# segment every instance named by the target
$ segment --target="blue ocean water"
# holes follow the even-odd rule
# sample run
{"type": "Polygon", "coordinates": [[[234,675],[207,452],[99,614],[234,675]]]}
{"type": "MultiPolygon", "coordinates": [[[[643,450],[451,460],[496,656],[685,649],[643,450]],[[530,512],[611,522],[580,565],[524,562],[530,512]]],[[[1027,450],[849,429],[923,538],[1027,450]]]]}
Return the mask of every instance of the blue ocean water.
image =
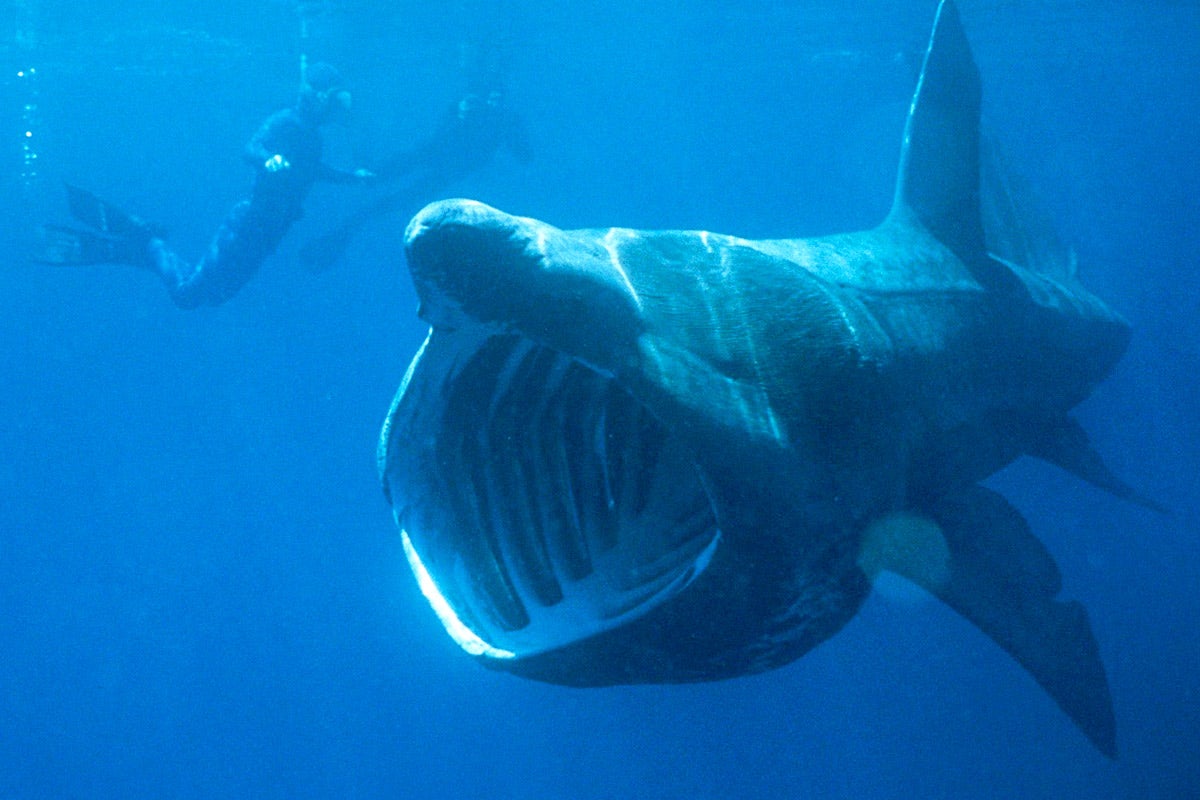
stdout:
{"type": "Polygon", "coordinates": [[[1045,465],[1023,459],[990,482],[1018,506],[1062,567],[1065,594],[1087,605],[1113,689],[1121,758],[1100,757],[1021,668],[974,628],[934,601],[881,592],[844,631],[796,663],[766,675],[710,685],[569,690],[484,671],[457,650],[417,592],[375,477],[374,443],[390,398],[424,333],[398,247],[408,208],[367,228],[336,267],[316,274],[298,266],[299,246],[369,199],[369,190],[322,185],[280,250],[237,297],[217,309],[177,311],[151,275],[125,267],[50,268],[29,263],[39,223],[66,220],[62,181],[76,182],[166,226],[180,251],[198,256],[217,223],[251,180],[239,151],[263,116],[292,102],[301,54],[336,62],[352,83],[356,111],[350,126],[327,129],[328,159],[345,168],[372,162],[426,135],[461,88],[460,45],[485,38],[503,52],[509,96],[527,122],[536,157],[526,165],[504,155],[447,191],[566,227],[703,228],[753,237],[806,235],[870,227],[886,213],[911,85],[934,11],[934,0],[785,3],[407,2],[83,2],[15,0],[0,29],[0,249],[0,792],[0,798],[256,797],[749,798],[779,797],[1180,798],[1200,796],[1200,594],[1200,279],[1195,268],[1200,214],[1200,10],[1193,2],[960,1],[983,78],[985,122],[1078,253],[1084,283],[1130,319],[1136,338],[1117,371],[1077,413],[1117,472],[1173,510],[1164,516],[1119,501],[1045,465]]]}

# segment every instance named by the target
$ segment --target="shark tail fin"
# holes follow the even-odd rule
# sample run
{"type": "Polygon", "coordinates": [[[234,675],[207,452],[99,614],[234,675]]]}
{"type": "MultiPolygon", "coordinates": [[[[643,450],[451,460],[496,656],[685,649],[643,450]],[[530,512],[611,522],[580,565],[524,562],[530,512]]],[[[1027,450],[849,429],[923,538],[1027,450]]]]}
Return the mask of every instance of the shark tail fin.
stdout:
{"type": "Polygon", "coordinates": [[[870,577],[883,568],[901,575],[936,596],[976,626],[1017,660],[1104,755],[1116,758],[1115,718],[1106,676],[1085,610],[1079,603],[1055,600],[1062,583],[1056,564],[1017,511],[997,493],[975,485],[943,497],[924,515],[904,515],[873,531],[868,529],[860,564],[870,577]]]}
{"type": "Polygon", "coordinates": [[[985,238],[980,209],[980,77],[953,0],[941,0],[906,123],[896,191],[889,219],[919,223],[967,264],[978,263],[986,257],[985,238]]]}

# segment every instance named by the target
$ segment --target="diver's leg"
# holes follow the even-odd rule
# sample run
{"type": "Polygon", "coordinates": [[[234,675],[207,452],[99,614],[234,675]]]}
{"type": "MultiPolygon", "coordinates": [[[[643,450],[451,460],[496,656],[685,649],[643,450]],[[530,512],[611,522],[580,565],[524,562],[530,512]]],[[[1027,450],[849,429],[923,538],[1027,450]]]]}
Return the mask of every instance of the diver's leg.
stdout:
{"type": "Polygon", "coordinates": [[[202,305],[219,305],[232,297],[254,276],[265,259],[274,252],[291,223],[291,217],[286,214],[270,213],[258,208],[250,201],[243,201],[235,205],[214,235],[204,256],[194,268],[189,267],[164,248],[157,257],[159,271],[166,282],[173,301],[182,308],[192,308],[202,305]]]}
{"type": "Polygon", "coordinates": [[[178,307],[186,309],[193,308],[201,304],[204,300],[197,294],[187,289],[197,281],[201,265],[192,263],[182,258],[160,238],[151,239],[147,249],[154,269],[162,280],[172,300],[178,307]]]}

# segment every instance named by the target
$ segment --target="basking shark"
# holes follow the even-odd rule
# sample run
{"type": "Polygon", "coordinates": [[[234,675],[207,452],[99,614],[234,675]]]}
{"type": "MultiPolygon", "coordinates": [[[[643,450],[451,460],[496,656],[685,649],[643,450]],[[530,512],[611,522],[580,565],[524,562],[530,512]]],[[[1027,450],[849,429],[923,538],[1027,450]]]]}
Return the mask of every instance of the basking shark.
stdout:
{"type": "Polygon", "coordinates": [[[1106,468],[1069,412],[1109,374],[1131,336],[1124,320],[1080,286],[1070,265],[1022,265],[988,253],[980,210],[980,81],[955,5],[941,2],[908,117],[893,208],[875,229],[814,238],[758,241],[701,231],[564,230],[467,200],[440,201],[423,209],[407,226],[405,252],[429,335],[409,367],[386,419],[379,448],[380,474],[419,587],[455,641],[484,664],[534,679],[573,686],[704,681],[755,673],[788,664],[841,629],[858,612],[881,570],[903,575],[966,617],[1023,665],[1102,753],[1116,755],[1114,717],[1106,676],[1086,613],[1079,603],[1059,600],[1060,578],[1055,562],[1014,507],[980,482],[1024,454],[1040,457],[1129,500],[1142,499],[1106,468]]]}

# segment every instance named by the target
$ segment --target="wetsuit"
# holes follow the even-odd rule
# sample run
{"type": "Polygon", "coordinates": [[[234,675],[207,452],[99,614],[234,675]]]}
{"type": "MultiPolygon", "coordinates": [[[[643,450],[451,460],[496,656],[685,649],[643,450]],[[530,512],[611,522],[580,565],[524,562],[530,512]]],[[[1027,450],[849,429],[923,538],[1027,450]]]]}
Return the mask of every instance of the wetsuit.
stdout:
{"type": "Polygon", "coordinates": [[[518,162],[526,163],[533,158],[523,120],[515,111],[503,104],[500,93],[479,92],[469,94],[460,101],[450,106],[433,134],[412,148],[396,154],[381,165],[377,172],[380,181],[402,183],[402,188],[391,192],[360,209],[333,229],[306,244],[300,251],[300,260],[314,272],[327,268],[338,260],[354,235],[364,226],[373,220],[400,210],[413,212],[455,183],[486,166],[501,148],[506,148],[518,162]]]}
{"type": "Polygon", "coordinates": [[[183,308],[220,304],[233,296],[251,279],[266,258],[274,252],[292,224],[303,215],[302,204],[315,181],[350,183],[360,179],[356,173],[334,169],[321,161],[323,147],[319,129],[322,120],[302,105],[275,113],[265,121],[246,146],[245,157],[255,168],[255,180],[251,197],[236,204],[219,227],[202,258],[194,264],[181,258],[160,238],[151,238],[146,246],[153,268],[161,275],[174,302],[183,308]],[[276,154],[282,155],[291,167],[270,172],[265,165],[276,154]]]}
{"type": "Polygon", "coordinates": [[[502,103],[499,97],[471,93],[448,109],[433,135],[411,150],[397,154],[380,167],[378,173],[381,180],[393,180],[413,174],[431,183],[449,184],[486,166],[501,147],[507,147],[517,160],[525,164],[533,157],[523,122],[516,112],[502,103]]]}

